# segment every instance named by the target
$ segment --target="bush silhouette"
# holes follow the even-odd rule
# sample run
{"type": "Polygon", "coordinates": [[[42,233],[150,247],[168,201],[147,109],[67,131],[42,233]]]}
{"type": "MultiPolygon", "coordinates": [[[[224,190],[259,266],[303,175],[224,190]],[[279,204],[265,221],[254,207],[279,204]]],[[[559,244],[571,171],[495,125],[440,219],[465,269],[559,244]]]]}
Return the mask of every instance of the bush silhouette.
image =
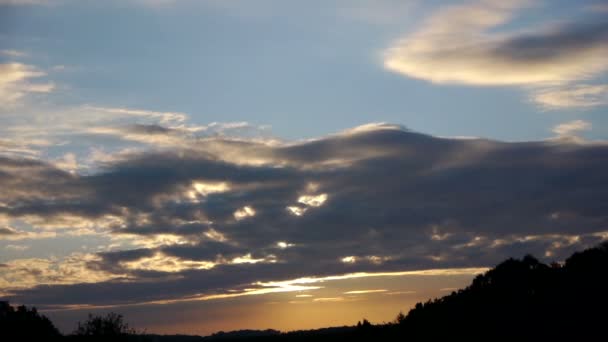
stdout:
{"type": "Polygon", "coordinates": [[[117,341],[136,340],[137,331],[129,327],[121,314],[111,312],[103,316],[89,314],[87,320],[77,323],[77,327],[72,335],[84,340],[103,341],[117,341]]]}

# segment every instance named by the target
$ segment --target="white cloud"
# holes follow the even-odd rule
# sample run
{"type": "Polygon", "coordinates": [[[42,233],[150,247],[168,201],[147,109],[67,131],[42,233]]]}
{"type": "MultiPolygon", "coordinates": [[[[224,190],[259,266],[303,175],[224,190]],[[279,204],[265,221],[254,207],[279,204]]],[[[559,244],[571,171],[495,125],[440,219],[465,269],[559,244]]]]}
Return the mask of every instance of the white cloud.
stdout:
{"type": "Polygon", "coordinates": [[[576,120],[564,123],[555,126],[552,130],[554,133],[561,137],[574,136],[579,132],[592,129],[592,124],[586,121],[580,120],[576,120]]]}
{"type": "Polygon", "coordinates": [[[605,22],[588,22],[534,29],[522,32],[503,32],[501,27],[510,23],[518,10],[532,6],[532,1],[504,1],[486,0],[451,6],[442,8],[424,22],[419,30],[394,43],[384,54],[384,67],[390,71],[440,84],[459,84],[483,86],[502,86],[507,85],[532,87],[536,95],[531,98],[540,104],[549,108],[564,107],[587,107],[606,103],[589,98],[605,92],[602,87],[572,86],[583,80],[593,79],[608,70],[608,27],[605,22]],[[543,88],[558,86],[568,86],[561,89],[559,95],[565,95],[568,99],[561,101],[543,88]]]}

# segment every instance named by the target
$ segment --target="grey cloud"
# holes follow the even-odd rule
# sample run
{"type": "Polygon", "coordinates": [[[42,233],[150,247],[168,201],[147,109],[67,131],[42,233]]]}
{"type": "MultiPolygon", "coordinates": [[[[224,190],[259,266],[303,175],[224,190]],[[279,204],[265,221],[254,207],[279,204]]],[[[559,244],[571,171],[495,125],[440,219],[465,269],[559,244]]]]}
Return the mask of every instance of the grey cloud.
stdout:
{"type": "Polygon", "coordinates": [[[159,125],[151,125],[137,124],[133,124],[135,125],[128,126],[127,132],[128,131],[137,133],[148,134],[167,134],[173,130],[159,125]]]}
{"type": "Polygon", "coordinates": [[[8,227],[0,227],[0,236],[7,235],[14,235],[18,233],[17,231],[8,227]]]}
{"type": "Polygon", "coordinates": [[[560,59],[564,57],[572,58],[581,53],[585,53],[592,49],[604,46],[608,44],[608,21],[604,16],[596,19],[582,22],[569,23],[547,32],[530,34],[525,34],[508,39],[500,45],[494,48],[495,57],[507,58],[520,63],[526,63],[545,62],[552,59],[560,59]]]}
{"type": "Polygon", "coordinates": [[[133,277],[131,281],[113,280],[96,284],[47,286],[17,291],[15,296],[23,301],[50,304],[119,303],[182,298],[202,293],[218,293],[251,286],[253,282],[364,271],[408,270],[445,267],[489,266],[503,258],[527,253],[558,260],[574,249],[601,241],[608,219],[608,154],[608,145],[601,143],[578,144],[558,141],[508,143],[478,139],[465,140],[434,137],[387,125],[376,125],[306,142],[277,145],[217,138],[200,140],[184,149],[135,154],[115,162],[98,174],[73,176],[40,162],[0,159],[0,170],[24,170],[7,172],[0,180],[14,189],[0,200],[10,204],[0,208],[0,212],[14,219],[26,214],[49,218],[69,214],[93,221],[106,214],[121,216],[125,224],[111,227],[111,234],[135,234],[144,239],[163,234],[185,237],[190,244],[176,244],[98,254],[100,259],[89,263],[89,268],[133,277]],[[254,260],[274,255],[277,263],[219,264],[210,270],[185,269],[172,273],[124,267],[126,263],[149,258],[158,254],[191,262],[229,260],[249,254],[254,260]],[[229,188],[202,196],[195,201],[179,197],[191,189],[194,181],[228,183],[229,188]],[[302,195],[327,194],[327,200],[317,207],[297,201],[302,195]],[[232,213],[246,205],[254,209],[255,215],[237,220],[232,213]],[[291,214],[285,207],[296,205],[306,210],[301,217],[291,214]],[[256,158],[259,150],[264,163],[250,163],[246,158],[256,158]],[[224,235],[225,240],[206,235],[211,229],[224,235]],[[54,176],[39,184],[39,173],[54,176]],[[341,258],[355,256],[355,263],[343,263],[341,258]],[[284,248],[276,245],[280,241],[294,245],[284,248]],[[13,169],[1,165],[18,165],[13,169]]]}

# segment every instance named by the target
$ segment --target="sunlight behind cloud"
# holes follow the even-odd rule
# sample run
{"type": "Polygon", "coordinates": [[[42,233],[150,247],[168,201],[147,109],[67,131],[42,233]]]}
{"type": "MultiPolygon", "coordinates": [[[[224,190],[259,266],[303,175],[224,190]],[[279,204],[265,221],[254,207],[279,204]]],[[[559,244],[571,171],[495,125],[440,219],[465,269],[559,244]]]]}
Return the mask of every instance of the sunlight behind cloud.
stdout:
{"type": "Polygon", "coordinates": [[[255,216],[256,212],[252,207],[248,206],[245,206],[237,210],[233,214],[236,220],[241,220],[246,218],[249,217],[255,216]]]}
{"type": "Polygon", "coordinates": [[[209,270],[217,265],[211,261],[200,261],[186,260],[172,256],[166,255],[160,252],[158,252],[151,256],[132,261],[123,262],[122,266],[129,270],[135,270],[156,271],[172,273],[195,269],[204,270],[209,270]]]}
{"type": "Polygon", "coordinates": [[[278,248],[283,249],[284,249],[295,246],[294,245],[294,244],[282,241],[280,241],[276,244],[278,248]]]}
{"type": "Polygon", "coordinates": [[[324,194],[314,195],[307,195],[301,196],[298,198],[298,202],[312,207],[319,207],[324,204],[328,197],[327,194],[323,193],[324,194]]]}
{"type": "Polygon", "coordinates": [[[276,261],[276,256],[271,254],[266,256],[262,258],[253,258],[251,254],[249,252],[248,254],[238,257],[235,258],[231,260],[231,263],[236,264],[247,264],[268,263],[275,263],[276,261]]]}
{"type": "Polygon", "coordinates": [[[196,201],[200,196],[205,197],[211,194],[221,193],[225,192],[230,191],[230,187],[228,183],[224,182],[193,182],[192,186],[192,190],[188,191],[188,196],[191,200],[196,201]]]}
{"type": "Polygon", "coordinates": [[[304,208],[296,206],[289,206],[286,208],[292,215],[297,216],[301,216],[306,212],[308,208],[304,208]]]}
{"type": "Polygon", "coordinates": [[[357,262],[357,258],[354,256],[347,256],[340,259],[343,263],[352,264],[356,263],[357,262]]]}

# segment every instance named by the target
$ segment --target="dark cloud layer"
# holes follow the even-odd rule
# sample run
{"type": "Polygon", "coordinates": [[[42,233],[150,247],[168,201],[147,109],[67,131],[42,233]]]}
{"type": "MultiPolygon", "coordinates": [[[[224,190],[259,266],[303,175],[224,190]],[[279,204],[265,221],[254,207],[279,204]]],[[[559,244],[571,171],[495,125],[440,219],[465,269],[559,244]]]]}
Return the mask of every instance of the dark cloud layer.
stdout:
{"type": "MultiPolygon", "coordinates": [[[[451,139],[428,136],[385,124],[355,129],[321,139],[286,145],[209,138],[196,141],[186,148],[128,155],[95,175],[72,175],[43,162],[0,158],[0,186],[4,191],[0,200],[0,214],[11,219],[35,217],[51,222],[67,215],[94,222],[110,214],[121,221],[103,228],[114,238],[136,235],[144,242],[163,234],[173,236],[174,243],[148,244],[137,249],[103,252],[87,263],[88,270],[117,275],[114,279],[99,283],[43,286],[12,291],[17,301],[50,305],[87,304],[114,304],[175,299],[253,287],[252,283],[314,275],[491,265],[506,257],[530,253],[556,260],[581,247],[601,241],[608,219],[608,146],[601,144],[577,144],[556,141],[507,143],[478,139],[451,139]]],[[[155,129],[148,134],[163,134],[162,130],[155,129]]]]}

